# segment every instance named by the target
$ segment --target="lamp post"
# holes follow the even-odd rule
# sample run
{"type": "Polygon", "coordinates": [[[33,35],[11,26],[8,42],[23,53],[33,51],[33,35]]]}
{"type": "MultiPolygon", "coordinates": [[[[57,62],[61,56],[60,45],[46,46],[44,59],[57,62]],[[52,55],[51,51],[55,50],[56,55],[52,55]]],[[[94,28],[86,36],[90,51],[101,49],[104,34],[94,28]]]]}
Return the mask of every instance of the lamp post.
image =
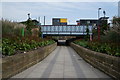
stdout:
{"type": "Polygon", "coordinates": [[[100,40],[100,21],[99,20],[100,16],[100,12],[101,8],[98,8],[98,29],[97,27],[98,31],[98,40],[100,40]]]}
{"type": "Polygon", "coordinates": [[[30,18],[30,13],[28,13],[28,21],[30,18]]]}
{"type": "Polygon", "coordinates": [[[100,10],[103,8],[98,8],[98,20],[100,16],[100,10]]]}
{"type": "Polygon", "coordinates": [[[107,12],[103,11],[104,16],[105,18],[106,13],[107,12]]]}

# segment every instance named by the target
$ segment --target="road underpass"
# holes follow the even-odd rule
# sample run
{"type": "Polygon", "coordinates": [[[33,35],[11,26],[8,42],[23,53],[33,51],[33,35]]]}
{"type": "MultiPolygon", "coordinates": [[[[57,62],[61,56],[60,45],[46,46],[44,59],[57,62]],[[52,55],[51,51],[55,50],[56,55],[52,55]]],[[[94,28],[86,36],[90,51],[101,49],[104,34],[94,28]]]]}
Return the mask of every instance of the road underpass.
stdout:
{"type": "Polygon", "coordinates": [[[107,79],[112,80],[111,77],[110,77],[104,73],[97,69],[92,66],[82,59],[70,46],[66,46],[65,41],[66,40],[59,40],[58,43],[59,41],[57,48],[49,55],[45,59],[31,67],[20,73],[12,77],[13,78],[85,78],[83,79],[87,78],[104,79],[106,80],[107,79]]]}

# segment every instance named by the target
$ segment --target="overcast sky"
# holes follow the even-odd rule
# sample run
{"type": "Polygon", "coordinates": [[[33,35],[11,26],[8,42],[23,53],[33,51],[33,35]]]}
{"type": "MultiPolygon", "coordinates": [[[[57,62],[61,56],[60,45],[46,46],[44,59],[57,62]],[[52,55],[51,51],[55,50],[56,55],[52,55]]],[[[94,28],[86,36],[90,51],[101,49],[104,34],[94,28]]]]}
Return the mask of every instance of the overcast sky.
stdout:
{"type": "Polygon", "coordinates": [[[34,19],[38,19],[39,16],[42,19],[40,20],[43,25],[43,17],[46,16],[46,24],[52,24],[52,18],[67,18],[68,20],[68,24],[76,24],[76,20],[83,19],[97,19],[98,15],[98,8],[100,7],[103,9],[100,12],[100,16],[103,16],[103,10],[107,11],[106,12],[106,16],[109,16],[111,20],[113,16],[117,16],[118,14],[118,4],[117,0],[116,2],[66,2],[62,1],[64,2],[2,2],[2,17],[5,19],[16,21],[18,22],[27,20],[27,14],[29,13],[31,14],[31,18],[34,19]]]}

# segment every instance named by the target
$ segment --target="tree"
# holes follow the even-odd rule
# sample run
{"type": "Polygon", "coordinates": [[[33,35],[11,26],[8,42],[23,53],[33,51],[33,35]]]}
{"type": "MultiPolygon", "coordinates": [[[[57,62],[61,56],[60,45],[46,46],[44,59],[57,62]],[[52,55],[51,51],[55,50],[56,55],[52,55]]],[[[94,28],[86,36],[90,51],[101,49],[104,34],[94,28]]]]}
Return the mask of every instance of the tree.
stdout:
{"type": "Polygon", "coordinates": [[[31,35],[33,33],[30,31],[34,28],[38,28],[38,23],[40,23],[36,20],[31,20],[30,18],[26,21],[20,23],[22,23],[26,25],[27,33],[27,34],[31,35]]]}
{"type": "Polygon", "coordinates": [[[113,31],[119,34],[120,34],[120,16],[119,18],[115,17],[113,17],[113,22],[112,20],[113,25],[112,30],[113,31]]]}
{"type": "Polygon", "coordinates": [[[102,40],[105,41],[110,41],[115,43],[119,43],[120,41],[120,18],[114,17],[113,18],[112,23],[113,25],[110,29],[110,30],[103,32],[106,34],[104,35],[102,40]]]}

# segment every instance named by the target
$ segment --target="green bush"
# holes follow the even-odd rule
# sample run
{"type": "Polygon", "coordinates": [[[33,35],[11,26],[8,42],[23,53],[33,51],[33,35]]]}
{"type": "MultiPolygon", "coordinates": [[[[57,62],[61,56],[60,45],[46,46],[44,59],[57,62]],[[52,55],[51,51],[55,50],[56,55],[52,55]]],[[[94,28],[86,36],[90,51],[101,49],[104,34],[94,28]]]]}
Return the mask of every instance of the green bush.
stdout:
{"type": "Polygon", "coordinates": [[[15,47],[11,45],[11,41],[8,39],[3,39],[2,42],[2,54],[5,55],[10,55],[14,54],[15,50],[14,47],[15,49],[15,47]]]}
{"type": "Polygon", "coordinates": [[[2,53],[4,54],[2,55],[9,55],[9,56],[14,54],[15,50],[13,46],[4,46],[3,49],[2,53]]]}
{"type": "Polygon", "coordinates": [[[50,40],[45,40],[39,41],[39,38],[37,42],[37,38],[36,40],[31,40],[27,38],[22,39],[18,38],[15,40],[12,38],[13,39],[3,38],[2,41],[2,54],[5,55],[9,55],[7,56],[14,55],[17,50],[24,51],[28,51],[32,49],[34,49],[38,47],[41,47],[52,44],[56,41],[50,40]]]}
{"type": "Polygon", "coordinates": [[[120,56],[120,46],[116,46],[116,44],[114,43],[106,43],[94,42],[80,41],[74,41],[74,43],[84,47],[87,48],[88,48],[94,51],[108,54],[108,55],[119,56],[120,56]]]}
{"type": "Polygon", "coordinates": [[[17,44],[20,45],[16,48],[19,50],[26,51],[31,49],[31,46],[29,44],[25,43],[17,44]]]}
{"type": "MultiPolygon", "coordinates": [[[[55,42],[52,40],[46,39],[42,39],[38,37],[32,36],[31,37],[31,32],[29,30],[25,29],[26,27],[25,25],[19,23],[13,22],[6,20],[0,20],[0,23],[2,23],[2,38],[3,36],[2,40],[0,40],[1,41],[3,42],[1,43],[0,44],[0,50],[1,50],[3,55],[9,55],[7,56],[13,55],[18,51],[23,51],[21,52],[26,51],[28,51],[34,49],[38,47],[40,47],[52,44],[55,42]],[[22,30],[20,29],[24,28],[25,30],[25,36],[23,37],[21,33],[22,30]]],[[[32,28],[35,26],[30,26],[30,28],[32,28]]],[[[29,25],[27,25],[27,29],[28,27],[29,29],[29,25]]]]}
{"type": "Polygon", "coordinates": [[[88,41],[75,41],[73,42],[84,47],[88,47],[87,42],[88,41]]]}

